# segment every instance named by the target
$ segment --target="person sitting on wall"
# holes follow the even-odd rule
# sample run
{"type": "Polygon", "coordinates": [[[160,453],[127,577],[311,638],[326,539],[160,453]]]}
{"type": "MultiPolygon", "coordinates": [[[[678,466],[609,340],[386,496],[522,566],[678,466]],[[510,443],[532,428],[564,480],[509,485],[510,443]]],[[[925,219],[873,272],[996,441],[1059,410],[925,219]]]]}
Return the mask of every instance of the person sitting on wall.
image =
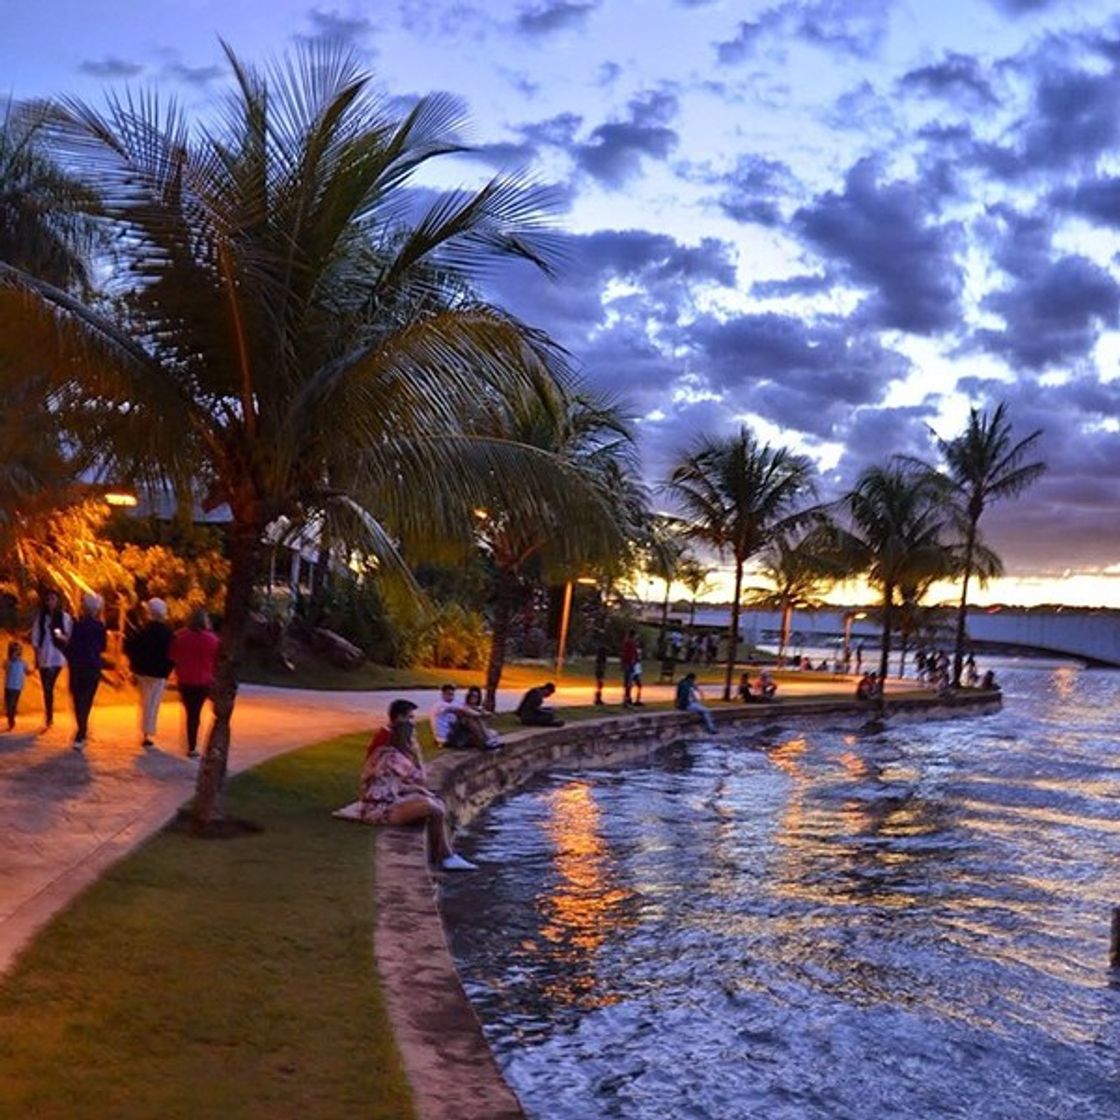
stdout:
{"type": "Polygon", "coordinates": [[[875,672],[865,672],[857,684],[856,695],[857,699],[862,700],[871,700],[876,698],[879,694],[878,684],[875,672]]]}
{"type": "Polygon", "coordinates": [[[455,702],[455,685],[448,683],[441,686],[439,697],[433,707],[430,716],[433,737],[437,746],[452,749],[485,749],[487,742],[485,728],[468,706],[455,702]]]}
{"type": "Polygon", "coordinates": [[[763,699],[768,700],[774,700],[778,687],[769,669],[763,669],[760,674],[759,690],[763,699]]]}
{"type": "Polygon", "coordinates": [[[528,726],[556,727],[563,726],[563,721],[557,718],[553,709],[544,705],[544,701],[555,693],[555,685],[551,682],[547,682],[543,685],[531,688],[525,693],[515,713],[521,724],[528,726]]]}
{"type": "Polygon", "coordinates": [[[749,672],[744,672],[741,677],[738,692],[740,700],[745,703],[755,703],[764,702],[773,698],[776,686],[764,671],[759,683],[752,683],[749,672]],[[765,690],[768,681],[770,690],[765,690]]]}
{"type": "Polygon", "coordinates": [[[413,717],[416,705],[406,699],[396,699],[389,706],[389,723],[375,733],[368,747],[359,783],[361,819],[367,823],[396,826],[424,822],[427,830],[429,858],[445,871],[474,871],[476,866],[454,852],[446,826],[446,808],[442,799],[427,786],[425,774],[414,732],[413,717]]]}
{"type": "Polygon", "coordinates": [[[485,709],[483,702],[482,690],[477,686],[471,686],[467,691],[463,705],[468,713],[460,718],[473,721],[482,740],[484,749],[492,750],[500,748],[503,744],[501,738],[493,729],[486,726],[486,721],[492,717],[493,713],[485,709]]]}
{"type": "Polygon", "coordinates": [[[1000,686],[996,680],[995,674],[993,670],[989,669],[983,674],[980,684],[980,688],[984,690],[995,691],[1001,691],[1000,686]]]}
{"type": "Polygon", "coordinates": [[[685,711],[700,715],[704,722],[706,730],[712,735],[717,731],[713,718],[707,708],[701,701],[701,694],[696,682],[696,676],[695,672],[689,672],[676,686],[675,706],[678,711],[685,711]]]}

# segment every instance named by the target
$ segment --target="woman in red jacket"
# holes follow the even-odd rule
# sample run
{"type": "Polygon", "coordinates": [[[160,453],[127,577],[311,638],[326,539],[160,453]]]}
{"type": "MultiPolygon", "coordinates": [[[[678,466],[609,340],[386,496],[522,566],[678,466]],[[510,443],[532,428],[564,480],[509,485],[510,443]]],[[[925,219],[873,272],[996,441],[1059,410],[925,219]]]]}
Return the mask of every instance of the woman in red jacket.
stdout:
{"type": "Polygon", "coordinates": [[[210,621],[205,609],[195,608],[186,628],[178,630],[173,637],[170,649],[170,659],[174,664],[180,695],[186,714],[188,757],[198,758],[197,742],[203,705],[210,694],[215,680],[219,640],[210,628],[210,621]]]}

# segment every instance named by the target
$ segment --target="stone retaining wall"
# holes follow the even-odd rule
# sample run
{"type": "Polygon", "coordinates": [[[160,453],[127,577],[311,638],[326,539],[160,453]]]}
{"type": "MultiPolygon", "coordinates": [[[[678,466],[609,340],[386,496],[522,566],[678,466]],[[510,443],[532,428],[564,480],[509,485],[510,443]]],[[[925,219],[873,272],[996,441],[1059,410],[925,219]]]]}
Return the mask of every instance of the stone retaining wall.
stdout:
{"type": "MultiPolygon", "coordinates": [[[[451,958],[438,908],[437,886],[427,865],[423,831],[386,829],[379,834],[375,848],[375,887],[378,898],[375,954],[388,1009],[420,1120],[524,1120],[524,1112],[497,1068],[451,958]]],[[[698,735],[699,718],[687,713],[659,711],[632,712],[555,729],[530,729],[508,736],[504,750],[491,753],[445,753],[428,765],[430,783],[443,791],[455,827],[466,826],[496,798],[513,791],[540,772],[562,766],[618,763],[647,755],[662,744],[698,735]]],[[[809,700],[711,708],[720,730],[825,718],[858,726],[880,718],[876,707],[850,700],[809,700]]],[[[997,712],[1002,705],[999,692],[970,691],[943,698],[903,698],[887,701],[883,716],[891,722],[953,718],[997,712]]]]}

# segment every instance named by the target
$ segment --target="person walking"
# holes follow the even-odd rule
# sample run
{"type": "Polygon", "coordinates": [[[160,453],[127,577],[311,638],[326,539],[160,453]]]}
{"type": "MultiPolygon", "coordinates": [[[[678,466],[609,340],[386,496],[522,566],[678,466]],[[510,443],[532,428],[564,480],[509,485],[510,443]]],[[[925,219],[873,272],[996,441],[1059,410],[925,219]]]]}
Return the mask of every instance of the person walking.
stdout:
{"type": "Polygon", "coordinates": [[[140,628],[132,631],[124,642],[124,652],[128,658],[131,671],[136,677],[139,690],[142,744],[145,749],[155,746],[159,707],[172,667],[170,649],[173,633],[166,621],[167,604],[159,598],[150,598],[145,605],[148,621],[140,628]]]}
{"type": "Polygon", "coordinates": [[[30,634],[30,643],[34,652],[34,662],[39,674],[43,697],[45,715],[44,732],[53,726],[55,686],[62,669],[66,664],[65,645],[71,634],[74,622],[73,617],[63,608],[58,592],[48,589],[41,597],[39,609],[33,622],[30,634]]]}
{"type": "Polygon", "coordinates": [[[76,730],[73,746],[79,752],[83,750],[88,736],[88,722],[101,677],[103,656],[107,643],[106,627],[100,618],[103,602],[100,596],[88,592],[83,598],[80,617],[74,622],[69,638],[65,640],[65,654],[69,669],[69,684],[74,707],[76,730]]]}
{"type": "Polygon", "coordinates": [[[28,665],[23,658],[21,644],[16,641],[9,643],[5,665],[5,712],[8,730],[14,730],[19,699],[25,683],[28,665]]]}
{"type": "Polygon", "coordinates": [[[219,645],[219,638],[211,631],[209,618],[204,608],[195,608],[186,627],[175,632],[170,645],[170,659],[174,664],[181,700],[186,715],[187,757],[198,758],[197,743],[203,707],[214,685],[219,645]]]}
{"type": "Polygon", "coordinates": [[[639,649],[636,629],[630,629],[623,640],[620,656],[620,664],[623,681],[623,706],[631,707],[633,684],[632,678],[633,668],[639,657],[639,649]]]}

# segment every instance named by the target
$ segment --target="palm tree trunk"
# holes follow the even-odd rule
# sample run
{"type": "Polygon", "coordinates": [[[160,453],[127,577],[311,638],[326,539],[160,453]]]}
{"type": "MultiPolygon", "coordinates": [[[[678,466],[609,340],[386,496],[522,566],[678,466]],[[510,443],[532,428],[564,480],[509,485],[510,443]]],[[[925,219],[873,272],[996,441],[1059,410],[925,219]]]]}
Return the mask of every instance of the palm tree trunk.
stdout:
{"type": "Polygon", "coordinates": [[[793,605],[787,602],[783,604],[778,659],[778,664],[784,666],[792,628],[793,605]]]}
{"type": "Polygon", "coordinates": [[[659,645],[658,655],[659,659],[664,660],[668,654],[666,635],[668,621],[669,607],[671,585],[667,580],[666,584],[665,595],[663,600],[660,624],[659,645]]]}
{"type": "Polygon", "coordinates": [[[484,704],[487,710],[494,711],[496,706],[496,695],[502,673],[512,617],[517,599],[517,582],[515,574],[499,569],[497,577],[497,592],[494,610],[490,651],[487,668],[484,704]]]}
{"type": "Polygon", "coordinates": [[[203,832],[221,817],[220,796],[228,766],[231,724],[244,652],[257,564],[261,549],[261,528],[254,520],[234,525],[230,549],[230,571],[227,585],[218,662],[212,697],[214,719],[198,774],[192,812],[192,828],[197,833],[203,832]]]}
{"type": "Polygon", "coordinates": [[[959,687],[963,666],[966,629],[967,601],[968,589],[973,566],[977,525],[976,521],[970,517],[966,541],[965,561],[960,602],[958,608],[952,680],[955,687],[959,687]]]}
{"type": "Polygon", "coordinates": [[[885,686],[889,670],[889,664],[893,623],[893,584],[886,584],[884,588],[883,623],[879,676],[880,686],[880,696],[879,705],[881,710],[885,705],[885,686]]]}
{"type": "Polygon", "coordinates": [[[741,588],[744,562],[737,558],[736,562],[733,600],[731,606],[731,619],[729,631],[729,643],[723,695],[724,701],[730,701],[732,696],[732,682],[738,646],[741,588]]]}

